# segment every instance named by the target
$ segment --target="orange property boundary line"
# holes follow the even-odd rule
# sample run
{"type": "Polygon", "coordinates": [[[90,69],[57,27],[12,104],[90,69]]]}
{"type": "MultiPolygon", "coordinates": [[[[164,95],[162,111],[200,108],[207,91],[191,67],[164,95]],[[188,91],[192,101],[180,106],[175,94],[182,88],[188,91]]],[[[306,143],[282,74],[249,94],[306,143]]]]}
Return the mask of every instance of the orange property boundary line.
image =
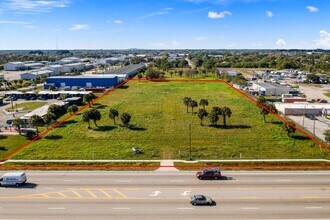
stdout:
{"type": "MultiPolygon", "coordinates": [[[[281,121],[290,126],[295,128],[298,132],[302,134],[326,150],[330,152],[330,148],[325,144],[317,139],[313,137],[297,126],[295,126],[291,123],[279,115],[271,111],[267,108],[242,91],[234,87],[226,81],[222,80],[209,80],[187,79],[154,79],[150,80],[144,79],[129,79],[122,82],[113,88],[105,92],[99,97],[92,101],[92,104],[96,103],[104,97],[110,94],[125,84],[130,81],[153,82],[184,82],[191,83],[189,82],[210,83],[210,82],[217,83],[223,83],[234,90],[242,95],[250,101],[259,107],[264,109],[277,118],[281,121]]],[[[50,127],[41,133],[33,139],[27,142],[9,154],[0,159],[0,162],[3,162],[34,142],[39,139],[45,136],[50,132],[64,123],[71,118],[84,110],[90,106],[87,104],[82,107],[76,112],[66,117],[61,121],[50,127]]],[[[73,168],[77,168],[77,166],[64,166],[61,168],[69,167],[73,168]]],[[[96,166],[86,166],[90,168],[96,166]]],[[[98,165],[98,168],[103,167],[98,165]]],[[[103,166],[104,167],[110,167],[108,166],[103,166]]]]}

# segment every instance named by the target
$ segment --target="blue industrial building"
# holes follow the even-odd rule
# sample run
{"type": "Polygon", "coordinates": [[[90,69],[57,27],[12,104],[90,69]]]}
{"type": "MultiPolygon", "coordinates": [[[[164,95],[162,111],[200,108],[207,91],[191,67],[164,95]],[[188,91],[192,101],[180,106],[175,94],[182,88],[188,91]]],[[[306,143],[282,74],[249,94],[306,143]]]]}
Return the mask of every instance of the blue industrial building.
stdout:
{"type": "Polygon", "coordinates": [[[62,76],[48,77],[46,80],[47,84],[43,87],[48,90],[50,86],[53,86],[57,88],[70,88],[74,87],[81,88],[93,88],[100,87],[109,88],[117,85],[118,83],[118,78],[117,76],[105,75],[85,75],[87,76],[81,75],[83,76],[62,76]]]}

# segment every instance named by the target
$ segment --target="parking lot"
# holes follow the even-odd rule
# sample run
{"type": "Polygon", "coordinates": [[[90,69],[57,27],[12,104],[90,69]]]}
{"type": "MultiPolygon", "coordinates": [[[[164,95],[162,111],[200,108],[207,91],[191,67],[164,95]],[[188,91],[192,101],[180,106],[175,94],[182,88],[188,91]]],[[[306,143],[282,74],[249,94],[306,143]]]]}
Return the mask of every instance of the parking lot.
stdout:
{"type": "Polygon", "coordinates": [[[320,116],[318,116],[317,115],[316,120],[312,120],[306,117],[300,116],[286,116],[289,118],[293,120],[296,124],[301,126],[307,129],[310,133],[315,134],[315,136],[323,140],[325,140],[324,131],[328,129],[330,129],[330,120],[328,120],[320,116]]]}

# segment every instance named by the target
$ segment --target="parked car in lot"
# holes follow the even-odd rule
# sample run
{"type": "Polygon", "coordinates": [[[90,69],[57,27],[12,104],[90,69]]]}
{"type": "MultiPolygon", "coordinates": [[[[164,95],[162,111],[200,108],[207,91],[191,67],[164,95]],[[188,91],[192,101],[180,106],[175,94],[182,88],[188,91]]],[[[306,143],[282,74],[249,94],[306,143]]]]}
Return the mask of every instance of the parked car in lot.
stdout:
{"type": "Polygon", "coordinates": [[[204,179],[214,179],[216,180],[221,178],[221,172],[220,168],[208,168],[206,169],[205,169],[196,173],[196,177],[201,180],[204,179]]]}
{"type": "Polygon", "coordinates": [[[193,205],[212,205],[214,202],[210,197],[202,195],[192,195],[190,199],[190,203],[193,205]]]}
{"type": "Polygon", "coordinates": [[[310,114],[305,114],[305,117],[311,119],[312,120],[316,120],[316,117],[314,115],[310,114]]]}
{"type": "Polygon", "coordinates": [[[17,100],[17,98],[13,96],[14,97],[10,97],[10,96],[6,98],[5,101],[12,101],[10,100],[15,101],[17,100]]]}

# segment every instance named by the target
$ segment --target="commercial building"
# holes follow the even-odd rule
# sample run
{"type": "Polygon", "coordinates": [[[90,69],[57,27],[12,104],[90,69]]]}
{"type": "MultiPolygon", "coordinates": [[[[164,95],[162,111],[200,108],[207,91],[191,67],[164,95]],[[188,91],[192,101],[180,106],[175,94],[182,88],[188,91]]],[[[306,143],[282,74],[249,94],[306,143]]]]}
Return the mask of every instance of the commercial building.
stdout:
{"type": "Polygon", "coordinates": [[[146,69],[146,66],[142,64],[133,64],[126,66],[122,68],[109,72],[107,73],[110,75],[127,75],[128,78],[132,78],[137,75],[138,71],[146,69]]]}
{"type": "Polygon", "coordinates": [[[275,106],[279,112],[280,113],[284,115],[302,115],[307,114],[318,115],[322,115],[322,109],[330,109],[330,104],[318,103],[275,103],[275,106]]]}
{"type": "Polygon", "coordinates": [[[53,71],[49,70],[40,70],[38,71],[32,71],[24,73],[23,72],[20,76],[20,78],[23,80],[33,80],[39,78],[48,77],[53,75],[53,71]]]}
{"type": "Polygon", "coordinates": [[[41,68],[45,66],[43,63],[26,63],[25,65],[25,69],[28,70],[36,70],[41,68]]]}
{"type": "Polygon", "coordinates": [[[53,71],[54,74],[52,75],[56,76],[60,75],[61,72],[63,72],[63,66],[58,64],[56,65],[52,65],[45,67],[46,70],[50,70],[53,71]]]}
{"type": "Polygon", "coordinates": [[[77,71],[83,71],[85,68],[85,64],[83,63],[72,63],[70,64],[66,64],[62,66],[62,72],[67,73],[69,73],[77,71]]]}
{"type": "Polygon", "coordinates": [[[24,62],[8,62],[10,63],[5,63],[4,66],[4,70],[7,71],[15,71],[24,70],[26,69],[25,64],[24,62]]]}
{"type": "Polygon", "coordinates": [[[268,96],[280,96],[283,94],[289,94],[290,92],[290,87],[283,86],[276,83],[255,82],[254,82],[252,85],[251,89],[254,91],[259,91],[257,92],[261,95],[268,96]]]}
{"type": "Polygon", "coordinates": [[[118,78],[117,76],[107,75],[85,75],[80,76],[60,76],[50,77],[46,79],[47,84],[43,88],[48,89],[51,85],[57,88],[68,88],[72,89],[72,87],[81,88],[102,87],[109,88],[117,85],[118,83],[118,78]]]}

